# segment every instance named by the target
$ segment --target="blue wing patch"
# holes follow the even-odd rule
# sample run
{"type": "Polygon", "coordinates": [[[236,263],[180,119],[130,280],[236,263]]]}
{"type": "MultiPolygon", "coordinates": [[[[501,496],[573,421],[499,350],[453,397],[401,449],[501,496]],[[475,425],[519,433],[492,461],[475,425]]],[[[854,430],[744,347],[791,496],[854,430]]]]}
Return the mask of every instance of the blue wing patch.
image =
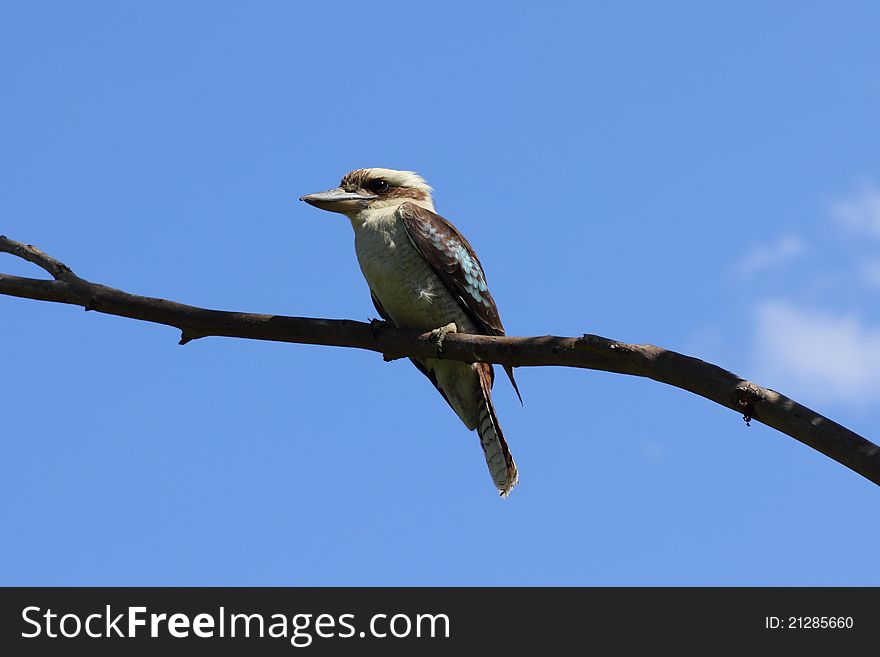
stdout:
{"type": "MultiPolygon", "coordinates": [[[[403,203],[397,211],[413,244],[425,260],[435,271],[448,289],[459,301],[462,308],[475,323],[481,332],[487,335],[501,336],[505,334],[494,299],[489,291],[483,269],[473,249],[461,233],[447,220],[433,212],[412,203],[403,203]]],[[[505,370],[520,400],[522,399],[513,376],[512,366],[506,365],[505,370]]]]}

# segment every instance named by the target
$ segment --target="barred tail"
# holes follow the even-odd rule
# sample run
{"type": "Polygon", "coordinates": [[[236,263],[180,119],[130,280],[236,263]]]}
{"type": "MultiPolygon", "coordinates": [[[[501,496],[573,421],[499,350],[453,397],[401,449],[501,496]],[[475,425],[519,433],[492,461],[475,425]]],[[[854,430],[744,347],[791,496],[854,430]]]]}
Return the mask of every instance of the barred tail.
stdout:
{"type": "Polygon", "coordinates": [[[496,415],[491,396],[492,379],[491,366],[485,363],[474,363],[473,367],[478,375],[482,396],[482,402],[479,407],[477,420],[477,430],[490,474],[502,497],[506,497],[518,482],[518,471],[505,439],[496,415]]]}

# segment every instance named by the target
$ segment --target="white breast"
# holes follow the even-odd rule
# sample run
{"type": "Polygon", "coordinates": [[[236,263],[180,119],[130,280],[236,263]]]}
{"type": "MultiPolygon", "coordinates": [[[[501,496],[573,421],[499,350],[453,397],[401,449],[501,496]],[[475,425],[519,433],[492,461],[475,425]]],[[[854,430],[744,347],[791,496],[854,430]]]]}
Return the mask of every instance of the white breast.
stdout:
{"type": "Polygon", "coordinates": [[[362,272],[372,290],[393,322],[401,327],[429,330],[455,322],[463,332],[475,332],[475,327],[443,284],[409,239],[403,224],[392,210],[368,219],[356,227],[355,249],[362,272]]]}

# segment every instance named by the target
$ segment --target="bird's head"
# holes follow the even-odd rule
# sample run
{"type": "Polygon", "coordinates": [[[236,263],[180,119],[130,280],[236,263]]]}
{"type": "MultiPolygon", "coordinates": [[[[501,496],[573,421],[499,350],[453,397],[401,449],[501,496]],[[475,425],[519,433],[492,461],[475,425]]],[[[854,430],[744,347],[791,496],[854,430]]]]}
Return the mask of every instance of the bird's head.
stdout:
{"type": "Polygon", "coordinates": [[[354,169],[342,178],[339,187],[325,191],[303,196],[299,199],[321,209],[344,214],[354,221],[365,212],[395,208],[406,202],[414,203],[432,211],[434,210],[431,193],[432,189],[423,178],[414,172],[379,168],[354,169]]]}

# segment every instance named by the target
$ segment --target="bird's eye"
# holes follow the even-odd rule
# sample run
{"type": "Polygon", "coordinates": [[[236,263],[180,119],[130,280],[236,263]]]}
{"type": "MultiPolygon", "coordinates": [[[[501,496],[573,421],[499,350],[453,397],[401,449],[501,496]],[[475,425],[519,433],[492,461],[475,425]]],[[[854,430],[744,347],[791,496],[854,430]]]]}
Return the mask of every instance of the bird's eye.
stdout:
{"type": "Polygon", "coordinates": [[[369,182],[367,186],[369,190],[376,193],[380,193],[384,192],[388,190],[389,186],[388,182],[382,179],[378,179],[369,182]]]}

